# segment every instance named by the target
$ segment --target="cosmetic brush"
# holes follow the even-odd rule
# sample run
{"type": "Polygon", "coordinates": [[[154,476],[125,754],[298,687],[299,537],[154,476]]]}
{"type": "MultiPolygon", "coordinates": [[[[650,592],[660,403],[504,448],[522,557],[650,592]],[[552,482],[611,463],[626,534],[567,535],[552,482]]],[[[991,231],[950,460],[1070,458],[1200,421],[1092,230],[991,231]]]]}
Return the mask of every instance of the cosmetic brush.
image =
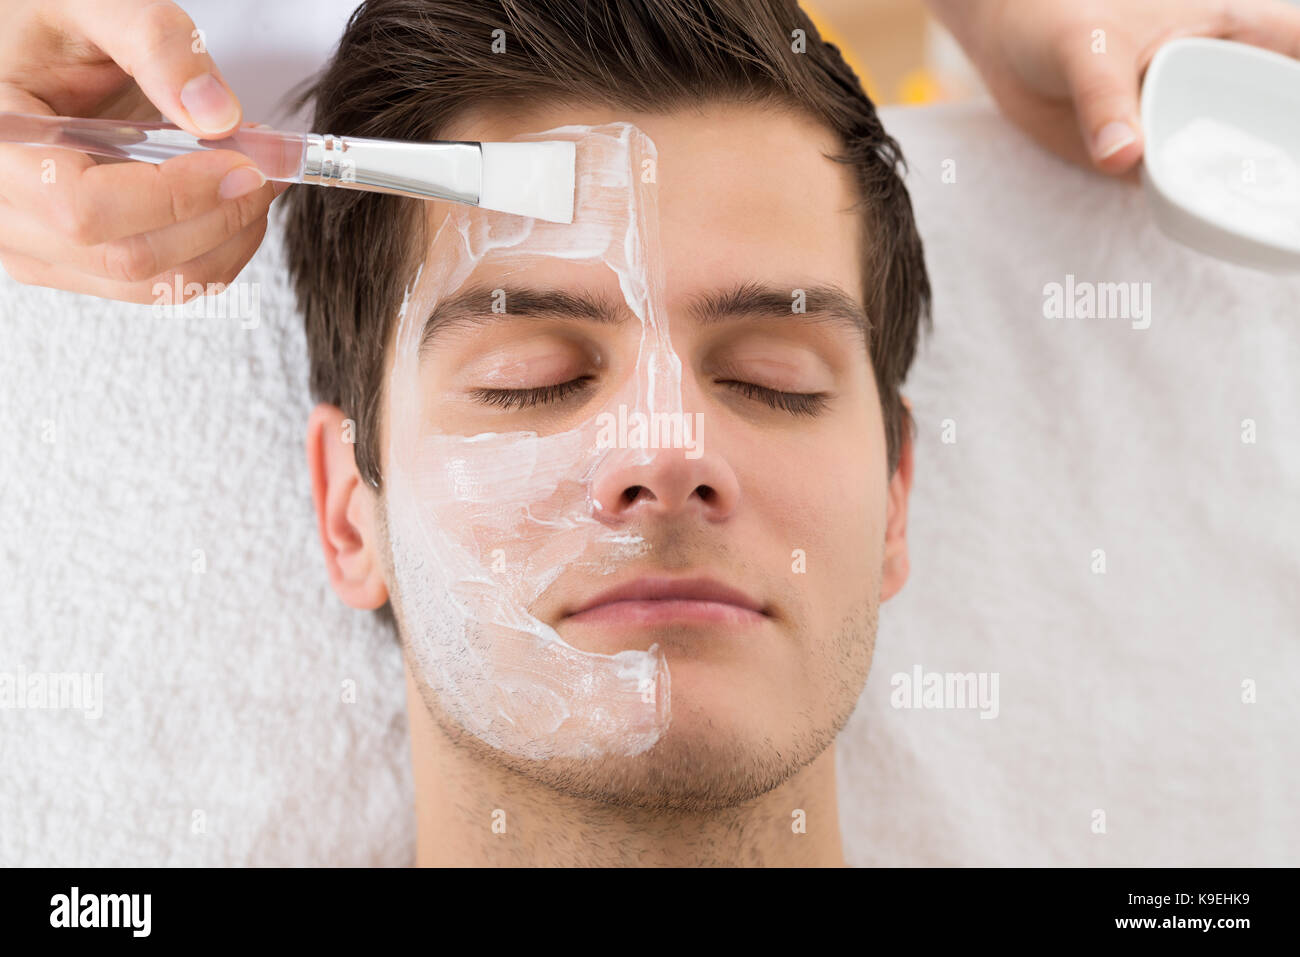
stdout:
{"type": "Polygon", "coordinates": [[[46,116],[0,112],[0,143],[62,148],[118,159],[160,163],[172,157],[207,150],[232,150],[246,155],[269,180],[327,186],[454,202],[559,223],[573,222],[576,151],[573,141],[481,142],[455,141],[418,142],[278,131],[255,127],[241,128],[223,139],[201,139],[169,124],[46,116]]]}

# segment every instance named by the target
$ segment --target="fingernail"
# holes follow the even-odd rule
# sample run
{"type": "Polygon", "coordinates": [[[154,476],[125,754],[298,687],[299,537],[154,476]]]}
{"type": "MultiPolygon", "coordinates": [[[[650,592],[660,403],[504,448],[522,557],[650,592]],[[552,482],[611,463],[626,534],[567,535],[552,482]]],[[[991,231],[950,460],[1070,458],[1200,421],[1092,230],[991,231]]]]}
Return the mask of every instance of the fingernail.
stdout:
{"type": "Polygon", "coordinates": [[[222,180],[219,186],[219,196],[225,200],[232,200],[246,195],[262,187],[268,181],[265,176],[257,167],[247,166],[241,166],[227,173],[222,180]]]}
{"type": "Polygon", "coordinates": [[[1096,135],[1094,142],[1094,154],[1097,160],[1105,159],[1137,140],[1136,134],[1128,124],[1120,121],[1112,121],[1101,128],[1096,135]]]}
{"type": "Polygon", "coordinates": [[[232,129],[238,118],[239,110],[235,99],[222,83],[209,73],[191,79],[182,88],[180,96],[182,102],[197,127],[204,133],[217,134],[232,129]]]}

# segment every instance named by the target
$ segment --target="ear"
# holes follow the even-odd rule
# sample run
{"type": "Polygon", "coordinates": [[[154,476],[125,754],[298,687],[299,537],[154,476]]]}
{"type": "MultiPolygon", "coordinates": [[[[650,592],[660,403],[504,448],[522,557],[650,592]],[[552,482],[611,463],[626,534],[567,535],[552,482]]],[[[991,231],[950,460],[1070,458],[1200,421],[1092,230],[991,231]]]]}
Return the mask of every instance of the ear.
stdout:
{"type": "Polygon", "coordinates": [[[319,533],[330,583],[342,601],[353,608],[366,610],[380,608],[388,598],[375,519],[375,493],[359,474],[355,459],[355,426],[338,407],[322,403],[313,410],[309,419],[306,450],[319,533]]]}
{"type": "MultiPolygon", "coordinates": [[[[890,479],[888,494],[884,556],[882,569],[881,602],[887,601],[900,591],[906,582],[910,569],[906,534],[907,510],[913,475],[913,448],[911,430],[907,427],[903,432],[897,469],[890,479]]],[[[903,396],[902,401],[910,414],[912,406],[909,400],[903,396]]]]}

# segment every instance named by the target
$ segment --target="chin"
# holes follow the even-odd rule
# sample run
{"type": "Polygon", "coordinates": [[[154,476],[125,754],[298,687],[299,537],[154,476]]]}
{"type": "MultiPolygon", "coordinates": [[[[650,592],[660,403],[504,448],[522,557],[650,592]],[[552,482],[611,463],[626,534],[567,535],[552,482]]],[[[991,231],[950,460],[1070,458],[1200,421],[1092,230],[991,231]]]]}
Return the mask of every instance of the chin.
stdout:
{"type": "Polygon", "coordinates": [[[707,811],[738,806],[756,799],[786,781],[821,750],[799,761],[784,741],[773,741],[753,723],[737,724],[735,715],[722,714],[715,708],[675,710],[671,727],[653,748],[635,757],[611,757],[585,761],[566,759],[534,764],[519,771],[568,796],[615,807],[671,811],[707,811]]]}
{"type": "Polygon", "coordinates": [[[515,771],[569,797],[617,808],[685,812],[702,812],[740,806],[780,786],[824,751],[834,741],[833,731],[801,726],[810,719],[806,711],[801,712],[708,663],[693,661],[673,671],[672,716],[669,727],[655,745],[639,755],[529,762],[496,752],[492,757],[515,771]]]}

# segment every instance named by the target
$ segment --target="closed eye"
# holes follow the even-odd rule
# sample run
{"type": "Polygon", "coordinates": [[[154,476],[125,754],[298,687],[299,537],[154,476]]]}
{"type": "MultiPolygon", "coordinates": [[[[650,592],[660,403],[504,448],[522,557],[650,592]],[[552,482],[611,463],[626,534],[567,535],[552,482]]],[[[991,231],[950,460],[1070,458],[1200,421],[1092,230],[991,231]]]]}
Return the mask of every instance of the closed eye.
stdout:
{"type": "Polygon", "coordinates": [[[489,389],[485,388],[472,390],[470,394],[479,402],[507,410],[527,408],[559,402],[587,389],[594,376],[586,375],[562,383],[525,389],[489,389]]]}
{"type": "Polygon", "coordinates": [[[829,402],[829,393],[824,392],[808,393],[787,392],[739,380],[718,380],[718,384],[726,386],[752,399],[763,402],[773,408],[796,415],[807,416],[814,416],[824,411],[829,402]]]}
{"type": "MultiPolygon", "coordinates": [[[[522,409],[561,402],[588,389],[594,376],[586,375],[562,383],[525,389],[475,389],[470,393],[476,400],[484,404],[507,410],[522,409]]],[[[751,399],[762,402],[772,408],[796,415],[814,416],[824,411],[829,401],[829,394],[824,392],[810,393],[787,392],[739,380],[718,380],[718,384],[723,385],[751,399]]]]}

